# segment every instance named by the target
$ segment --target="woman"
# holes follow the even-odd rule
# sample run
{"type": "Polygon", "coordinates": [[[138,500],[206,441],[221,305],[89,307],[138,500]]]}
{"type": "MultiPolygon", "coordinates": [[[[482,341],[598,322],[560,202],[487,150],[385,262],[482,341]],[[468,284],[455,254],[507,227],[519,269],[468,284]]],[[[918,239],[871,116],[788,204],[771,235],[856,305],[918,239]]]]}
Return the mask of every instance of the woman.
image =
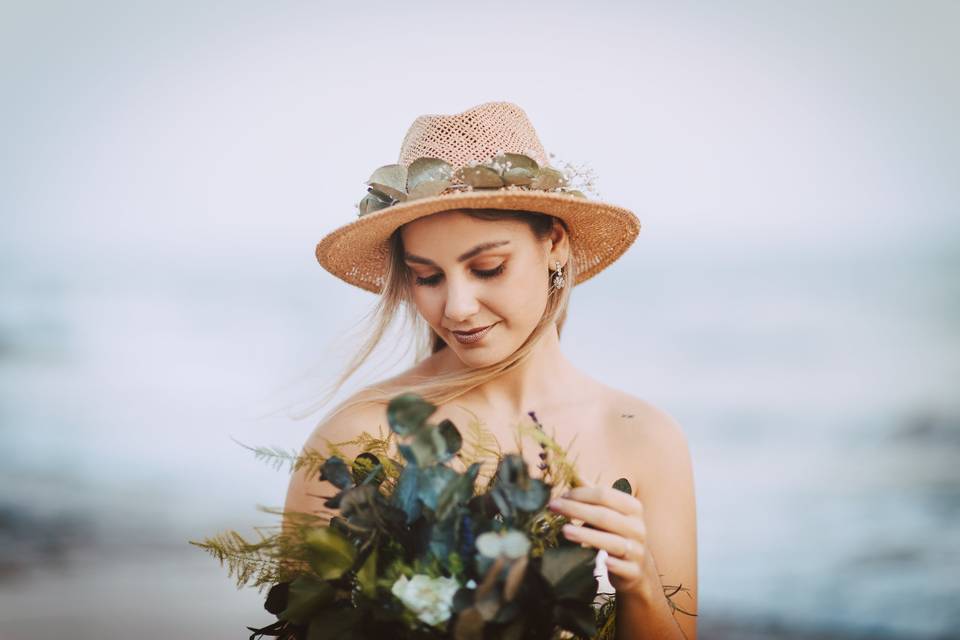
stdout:
{"type": "MultiPolygon", "coordinates": [[[[478,417],[502,444],[516,440],[512,425],[528,420],[531,411],[560,444],[571,443],[569,453],[587,484],[550,502],[550,509],[586,526],[566,525],[564,536],[598,550],[598,565],[618,596],[617,638],[696,638],[697,597],[696,515],[690,454],[683,431],[669,415],[644,401],[593,379],[568,360],[559,345],[572,287],[594,276],[624,253],[639,233],[639,222],[629,210],[587,199],[547,164],[546,154],[524,112],[513,103],[489,102],[457,114],[420,116],[406,133],[398,164],[381,167],[373,174],[357,220],[330,233],[317,245],[317,259],[328,271],[349,283],[380,294],[373,333],[336,385],[337,389],[365,360],[402,307],[427,340],[412,369],[356,393],[326,415],[303,447],[325,452],[327,442],[345,442],[385,426],[385,403],[403,391],[415,391],[439,407],[430,421],[448,418],[458,425],[478,417]],[[609,488],[620,476],[630,480],[633,496],[609,488]]],[[[285,511],[327,514],[321,497],[335,492],[327,483],[296,473],[290,482],[285,511]]],[[[528,446],[522,451],[531,469],[538,468],[538,450],[528,446]]]]}

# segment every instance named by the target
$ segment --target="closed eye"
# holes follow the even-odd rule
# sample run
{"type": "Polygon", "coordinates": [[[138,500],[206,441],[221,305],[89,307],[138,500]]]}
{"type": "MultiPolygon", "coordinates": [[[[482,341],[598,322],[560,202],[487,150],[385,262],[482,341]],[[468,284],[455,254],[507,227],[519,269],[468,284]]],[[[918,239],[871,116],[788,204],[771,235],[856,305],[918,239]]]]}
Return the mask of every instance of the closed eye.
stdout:
{"type": "MultiPolygon", "coordinates": [[[[503,273],[505,269],[505,263],[501,263],[498,267],[490,270],[471,270],[475,275],[482,279],[494,278],[503,273]]],[[[416,277],[416,284],[420,286],[437,286],[440,282],[443,275],[438,273],[428,277],[416,277]]]]}

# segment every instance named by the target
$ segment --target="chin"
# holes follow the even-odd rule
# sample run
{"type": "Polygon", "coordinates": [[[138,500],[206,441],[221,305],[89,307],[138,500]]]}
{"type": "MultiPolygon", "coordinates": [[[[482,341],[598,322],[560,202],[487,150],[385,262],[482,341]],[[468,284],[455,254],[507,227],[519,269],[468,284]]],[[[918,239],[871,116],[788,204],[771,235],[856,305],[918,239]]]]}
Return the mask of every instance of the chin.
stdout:
{"type": "Polygon", "coordinates": [[[448,344],[448,346],[457,356],[460,361],[465,365],[472,368],[478,368],[492,364],[502,359],[496,354],[492,353],[490,349],[459,349],[460,344],[455,347],[448,344]]]}
{"type": "Polygon", "coordinates": [[[447,347],[453,351],[464,365],[473,368],[478,368],[495,364],[507,358],[519,345],[507,349],[501,344],[497,344],[471,348],[459,344],[453,345],[448,342],[447,347]]]}

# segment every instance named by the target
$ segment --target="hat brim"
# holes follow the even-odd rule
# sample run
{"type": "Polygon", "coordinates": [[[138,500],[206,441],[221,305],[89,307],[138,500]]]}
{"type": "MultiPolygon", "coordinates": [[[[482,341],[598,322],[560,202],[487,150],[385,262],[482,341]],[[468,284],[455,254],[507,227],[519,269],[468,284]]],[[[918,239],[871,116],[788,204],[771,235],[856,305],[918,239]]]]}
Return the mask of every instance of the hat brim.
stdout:
{"type": "Polygon", "coordinates": [[[590,279],[621,256],[633,243],[640,231],[640,221],[630,210],[612,204],[563,193],[519,189],[515,190],[478,190],[421,198],[396,204],[365,215],[329,233],[317,244],[315,254],[319,263],[331,274],[348,283],[374,293],[382,292],[389,253],[388,239],[398,227],[424,216],[452,209],[481,208],[526,210],[553,215],[565,221],[569,229],[572,257],[576,265],[576,285],[590,279]]]}

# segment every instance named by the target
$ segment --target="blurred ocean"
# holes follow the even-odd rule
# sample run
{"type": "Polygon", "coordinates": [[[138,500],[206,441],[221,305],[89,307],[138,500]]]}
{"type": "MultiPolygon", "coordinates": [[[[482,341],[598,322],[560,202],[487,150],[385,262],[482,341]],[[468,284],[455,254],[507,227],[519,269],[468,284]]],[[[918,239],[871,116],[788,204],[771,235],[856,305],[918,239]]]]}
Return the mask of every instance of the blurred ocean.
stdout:
{"type": "MultiPolygon", "coordinates": [[[[694,459],[699,516],[700,620],[703,637],[748,637],[745,628],[808,637],[946,638],[960,623],[960,393],[960,264],[957,252],[920,248],[891,256],[678,261],[638,249],[625,264],[576,290],[563,344],[573,359],[593,375],[655,403],[673,415],[687,431],[694,459]]],[[[161,268],[116,256],[43,263],[6,252],[0,276],[0,639],[50,638],[68,624],[74,638],[121,637],[133,625],[139,638],[168,637],[184,624],[190,637],[240,637],[244,625],[269,622],[256,590],[237,592],[216,560],[186,543],[229,528],[252,534],[252,526],[275,524],[274,517],[255,511],[255,504],[282,507],[287,475],[258,461],[229,437],[254,445],[299,446],[314,422],[256,417],[284,395],[279,388],[312,366],[317,377],[298,383],[303,394],[337,371],[348,349],[333,357],[331,346],[373,302],[373,295],[350,292],[305,259],[288,271],[261,255],[242,263],[173,261],[161,268]]]]}

